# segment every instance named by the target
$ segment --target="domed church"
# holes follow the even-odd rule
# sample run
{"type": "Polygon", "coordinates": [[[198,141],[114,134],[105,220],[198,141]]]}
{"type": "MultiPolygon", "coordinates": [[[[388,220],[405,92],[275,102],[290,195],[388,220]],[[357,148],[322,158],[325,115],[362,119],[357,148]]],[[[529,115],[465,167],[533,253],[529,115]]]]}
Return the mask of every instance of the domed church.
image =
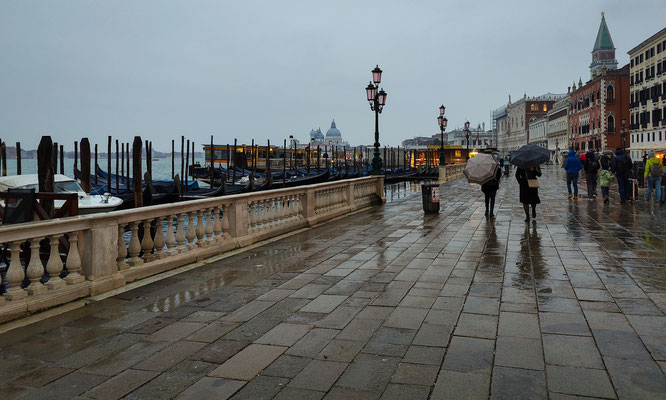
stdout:
{"type": "Polygon", "coordinates": [[[314,144],[323,145],[348,146],[348,143],[344,141],[341,136],[341,132],[336,128],[336,124],[333,119],[330,129],[327,131],[325,137],[320,128],[316,130],[312,129],[310,133],[310,141],[314,140],[314,144]]]}

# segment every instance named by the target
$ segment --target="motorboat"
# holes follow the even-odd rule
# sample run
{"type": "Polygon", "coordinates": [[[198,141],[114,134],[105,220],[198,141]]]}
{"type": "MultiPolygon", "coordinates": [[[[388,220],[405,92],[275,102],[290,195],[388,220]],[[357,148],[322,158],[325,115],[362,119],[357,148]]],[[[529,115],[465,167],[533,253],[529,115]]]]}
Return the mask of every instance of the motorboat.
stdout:
{"type": "MultiPolygon", "coordinates": [[[[108,193],[100,195],[91,195],[86,193],[75,179],[59,174],[54,174],[54,193],[74,193],[78,194],[78,206],[79,214],[88,214],[112,211],[122,204],[123,200],[108,193]]],[[[0,177],[0,192],[5,192],[9,189],[34,189],[35,193],[39,192],[38,174],[27,174],[25,175],[20,175],[0,177]]],[[[64,200],[54,200],[54,208],[57,210],[66,202],[64,200]]]]}

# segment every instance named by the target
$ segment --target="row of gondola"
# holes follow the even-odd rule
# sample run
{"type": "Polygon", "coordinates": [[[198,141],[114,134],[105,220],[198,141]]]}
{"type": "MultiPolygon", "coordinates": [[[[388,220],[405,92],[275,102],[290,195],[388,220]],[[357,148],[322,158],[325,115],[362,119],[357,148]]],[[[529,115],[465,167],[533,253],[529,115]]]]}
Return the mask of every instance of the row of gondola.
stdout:
{"type": "MultiPolygon", "coordinates": [[[[371,175],[367,168],[352,169],[331,167],[327,168],[293,169],[287,171],[271,172],[270,177],[265,173],[237,168],[236,170],[219,167],[214,170],[213,186],[200,187],[199,180],[210,183],[210,168],[198,168],[193,170],[194,179],[182,182],[176,177],[172,179],[152,180],[147,172],[142,184],[143,205],[157,205],[189,200],[274,189],[286,188],[361,177],[371,175]]],[[[102,194],[107,192],[109,180],[111,180],[112,195],[122,199],[124,204],[118,209],[129,209],[134,207],[133,179],[108,173],[97,166],[95,182],[91,187],[91,194],[102,194]]],[[[436,179],[439,171],[435,168],[400,168],[384,170],[386,183],[391,183],[408,180],[436,179]]],[[[81,179],[80,170],[75,170],[76,179],[81,179]]]]}

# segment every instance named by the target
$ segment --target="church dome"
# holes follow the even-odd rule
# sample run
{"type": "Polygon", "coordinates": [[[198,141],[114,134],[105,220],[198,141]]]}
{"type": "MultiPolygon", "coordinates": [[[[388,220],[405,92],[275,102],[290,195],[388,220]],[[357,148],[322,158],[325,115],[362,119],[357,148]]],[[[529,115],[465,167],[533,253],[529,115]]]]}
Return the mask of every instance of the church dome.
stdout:
{"type": "Polygon", "coordinates": [[[320,129],[318,129],[315,134],[314,136],[315,140],[324,140],[324,136],[320,129]]]}
{"type": "Polygon", "coordinates": [[[326,136],[327,138],[332,137],[341,137],[341,133],[340,132],[336,127],[335,121],[333,120],[331,124],[331,128],[327,131],[326,136]]]}

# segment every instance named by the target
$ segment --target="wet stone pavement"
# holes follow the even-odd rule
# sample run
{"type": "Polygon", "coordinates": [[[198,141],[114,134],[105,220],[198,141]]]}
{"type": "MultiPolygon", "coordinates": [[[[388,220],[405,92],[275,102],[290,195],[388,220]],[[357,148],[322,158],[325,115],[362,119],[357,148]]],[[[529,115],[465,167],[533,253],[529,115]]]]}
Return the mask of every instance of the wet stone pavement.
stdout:
{"type": "Polygon", "coordinates": [[[418,186],[399,185],[387,188],[387,204],[249,250],[0,335],[0,398],[178,399],[423,399],[618,398],[623,399],[666,398],[666,255],[665,206],[604,204],[600,201],[568,200],[562,170],[553,166],[544,173],[536,222],[525,223],[514,177],[503,179],[494,220],[486,220],[481,190],[461,179],[442,185],[442,213],[424,216],[418,186]]]}

